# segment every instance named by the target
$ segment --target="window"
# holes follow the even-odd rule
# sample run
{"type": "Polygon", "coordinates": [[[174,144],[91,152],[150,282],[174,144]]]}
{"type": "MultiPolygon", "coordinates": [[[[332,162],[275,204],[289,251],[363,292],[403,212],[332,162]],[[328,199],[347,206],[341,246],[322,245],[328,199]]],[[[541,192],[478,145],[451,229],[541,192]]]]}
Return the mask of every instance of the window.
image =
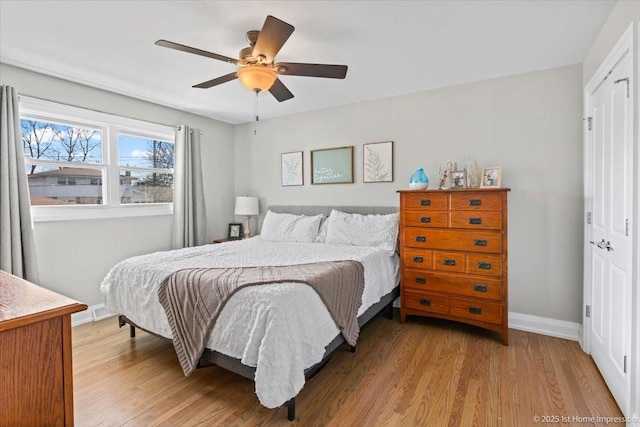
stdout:
{"type": "Polygon", "coordinates": [[[29,98],[20,97],[22,138],[34,221],[51,220],[171,214],[173,198],[174,128],[29,98]]]}

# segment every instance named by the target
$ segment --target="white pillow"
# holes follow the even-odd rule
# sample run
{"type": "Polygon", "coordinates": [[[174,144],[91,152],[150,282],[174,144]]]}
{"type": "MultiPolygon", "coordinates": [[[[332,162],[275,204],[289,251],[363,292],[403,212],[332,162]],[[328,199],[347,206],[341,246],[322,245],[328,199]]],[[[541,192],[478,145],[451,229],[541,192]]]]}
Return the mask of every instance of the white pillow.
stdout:
{"type": "Polygon", "coordinates": [[[315,240],[315,243],[326,243],[326,241],[328,225],[327,217],[323,215],[322,216],[321,222],[320,224],[318,234],[315,240]]]}
{"type": "Polygon", "coordinates": [[[287,242],[313,243],[317,236],[321,220],[323,216],[321,214],[314,216],[297,215],[282,213],[276,213],[268,211],[263,222],[261,233],[261,239],[266,241],[287,242]]]}
{"type": "Polygon", "coordinates": [[[387,252],[390,256],[394,255],[396,247],[398,232],[399,214],[377,215],[348,214],[337,210],[333,210],[327,220],[328,226],[326,242],[333,244],[343,244],[357,246],[364,246],[380,248],[387,252]]]}

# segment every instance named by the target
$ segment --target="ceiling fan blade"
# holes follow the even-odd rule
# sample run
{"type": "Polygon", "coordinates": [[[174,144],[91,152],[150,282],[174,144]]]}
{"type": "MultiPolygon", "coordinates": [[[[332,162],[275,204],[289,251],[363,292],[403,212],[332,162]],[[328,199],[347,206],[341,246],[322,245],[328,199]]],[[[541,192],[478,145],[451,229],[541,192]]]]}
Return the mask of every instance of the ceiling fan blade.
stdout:
{"type": "Polygon", "coordinates": [[[252,56],[257,59],[259,55],[263,55],[266,58],[265,63],[272,63],[276,55],[293,32],[296,29],[291,25],[270,15],[266,19],[264,24],[260,32],[253,50],[252,56]]]}
{"type": "Polygon", "coordinates": [[[344,65],[318,64],[299,63],[284,62],[275,64],[275,67],[278,73],[282,75],[290,75],[314,77],[319,77],[340,79],[344,79],[348,70],[348,66],[344,65]]]}
{"type": "Polygon", "coordinates": [[[237,74],[238,73],[234,72],[208,81],[206,81],[197,85],[191,86],[194,88],[204,88],[202,89],[208,88],[224,83],[228,82],[237,78],[237,74]]]}
{"type": "Polygon", "coordinates": [[[277,78],[269,90],[269,92],[280,102],[285,101],[294,97],[294,96],[284,84],[277,78]]]}
{"type": "Polygon", "coordinates": [[[240,61],[236,59],[210,52],[188,46],[176,43],[161,39],[155,42],[156,45],[181,51],[202,56],[226,62],[236,64],[240,61]]]}

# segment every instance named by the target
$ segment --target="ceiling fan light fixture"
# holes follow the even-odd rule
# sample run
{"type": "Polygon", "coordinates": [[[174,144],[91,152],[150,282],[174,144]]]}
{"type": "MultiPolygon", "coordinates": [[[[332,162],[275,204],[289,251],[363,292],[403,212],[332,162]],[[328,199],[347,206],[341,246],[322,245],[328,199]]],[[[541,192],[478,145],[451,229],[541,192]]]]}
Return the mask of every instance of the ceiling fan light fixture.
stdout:
{"type": "Polygon", "coordinates": [[[273,68],[256,65],[250,65],[240,68],[237,72],[237,76],[241,83],[248,89],[252,91],[264,91],[269,90],[277,78],[277,74],[273,68]]]}

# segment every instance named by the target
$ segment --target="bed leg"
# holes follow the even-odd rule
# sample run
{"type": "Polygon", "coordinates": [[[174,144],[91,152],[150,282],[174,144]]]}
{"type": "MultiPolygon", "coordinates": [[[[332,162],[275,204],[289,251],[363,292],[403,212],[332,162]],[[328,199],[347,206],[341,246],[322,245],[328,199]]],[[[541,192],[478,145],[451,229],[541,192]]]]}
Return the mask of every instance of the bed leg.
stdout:
{"type": "Polygon", "coordinates": [[[356,346],[350,346],[350,351],[351,353],[355,353],[356,351],[356,346]]]}
{"type": "Polygon", "coordinates": [[[387,307],[387,318],[391,320],[393,320],[393,302],[391,302],[387,307]]]}
{"type": "Polygon", "coordinates": [[[285,405],[287,408],[287,418],[290,422],[295,420],[295,397],[286,402],[285,405]]]}
{"type": "Polygon", "coordinates": [[[135,338],[135,327],[132,325],[130,325],[130,336],[131,338],[135,338]]]}

